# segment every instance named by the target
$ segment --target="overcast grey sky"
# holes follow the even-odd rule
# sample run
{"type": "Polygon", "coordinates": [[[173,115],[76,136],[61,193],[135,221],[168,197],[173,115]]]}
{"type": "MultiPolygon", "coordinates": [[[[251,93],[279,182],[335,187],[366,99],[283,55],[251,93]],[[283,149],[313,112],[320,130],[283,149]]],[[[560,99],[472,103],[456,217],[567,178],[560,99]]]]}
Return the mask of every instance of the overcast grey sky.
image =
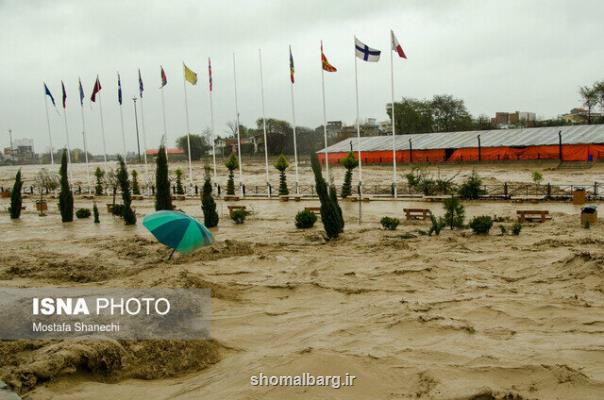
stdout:
{"type": "MultiPolygon", "coordinates": [[[[121,151],[121,144],[116,71],[121,72],[125,101],[123,110],[129,151],[136,150],[133,104],[130,98],[137,93],[137,68],[141,69],[145,86],[145,122],[149,147],[157,147],[162,133],[159,65],[163,64],[169,80],[165,92],[170,146],[185,130],[182,61],[198,73],[199,85],[188,88],[191,131],[200,133],[210,122],[207,82],[207,57],[212,56],[214,76],[214,103],[217,134],[225,134],[227,121],[234,119],[232,52],[236,53],[241,123],[250,126],[261,115],[258,52],[262,47],[267,116],[291,120],[288,56],[288,44],[292,46],[296,68],[296,102],[297,124],[316,128],[322,121],[319,41],[323,39],[327,56],[339,72],[326,75],[328,120],[355,121],[353,36],[384,52],[379,63],[359,63],[360,116],[386,120],[385,105],[390,99],[389,60],[389,30],[393,28],[409,60],[395,59],[396,96],[425,98],[444,92],[463,99],[472,115],[492,114],[496,111],[532,111],[543,117],[555,116],[580,105],[577,87],[604,78],[604,2],[598,0],[577,2],[553,0],[365,1],[253,1],[164,1],[0,0],[0,117],[1,145],[8,145],[8,129],[12,127],[14,138],[33,138],[38,152],[48,147],[42,81],[46,81],[60,106],[60,80],[65,80],[68,96],[68,117],[72,147],[82,147],[81,122],[76,80],[81,77],[88,100],[97,73],[103,86],[101,94],[109,152],[121,151]]],[[[102,153],[98,106],[85,101],[85,113],[90,151],[102,153]]],[[[62,117],[51,109],[50,120],[55,148],[66,144],[62,117]]]]}

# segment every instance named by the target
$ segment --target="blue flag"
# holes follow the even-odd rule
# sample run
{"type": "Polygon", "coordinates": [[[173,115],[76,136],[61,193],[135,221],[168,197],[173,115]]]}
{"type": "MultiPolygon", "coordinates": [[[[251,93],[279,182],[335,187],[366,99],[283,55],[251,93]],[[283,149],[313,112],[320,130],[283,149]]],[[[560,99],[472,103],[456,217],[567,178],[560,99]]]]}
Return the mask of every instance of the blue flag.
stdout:
{"type": "Polygon", "coordinates": [[[121,79],[119,73],[118,74],[118,101],[121,106],[122,104],[122,94],[121,79]]]}
{"type": "Polygon", "coordinates": [[[83,105],[84,93],[80,77],[79,79],[79,89],[80,101],[82,107],[83,105]]]}
{"type": "Polygon", "coordinates": [[[138,70],[139,88],[139,90],[140,98],[144,97],[143,96],[144,87],[142,78],[141,73],[139,68],[138,70]]]}
{"type": "Polygon", "coordinates": [[[49,96],[51,100],[54,107],[56,107],[55,101],[53,96],[45,83],[44,82],[45,95],[49,96]]]}

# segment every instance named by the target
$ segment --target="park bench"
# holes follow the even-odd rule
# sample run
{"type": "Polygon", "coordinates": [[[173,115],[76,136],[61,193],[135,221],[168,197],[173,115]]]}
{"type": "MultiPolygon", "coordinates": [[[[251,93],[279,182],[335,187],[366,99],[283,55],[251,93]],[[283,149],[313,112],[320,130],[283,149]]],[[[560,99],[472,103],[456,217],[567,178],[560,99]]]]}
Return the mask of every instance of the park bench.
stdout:
{"type": "Polygon", "coordinates": [[[529,202],[532,203],[537,203],[544,200],[546,196],[542,195],[521,195],[519,196],[512,196],[511,198],[512,202],[517,203],[529,202]]]}
{"type": "Polygon", "coordinates": [[[549,215],[549,211],[545,210],[517,210],[518,221],[521,222],[529,221],[529,222],[533,221],[544,222],[547,220],[551,220],[553,218],[549,215]]]}
{"type": "Polygon", "coordinates": [[[240,197],[236,195],[224,195],[223,198],[223,200],[228,201],[239,201],[240,199],[240,197]]]}
{"type": "Polygon", "coordinates": [[[403,210],[405,214],[406,220],[415,220],[413,219],[421,220],[425,220],[429,218],[432,212],[428,209],[414,208],[405,208],[403,210]]]}
{"type": "Polygon", "coordinates": [[[229,205],[228,207],[227,205],[229,212],[229,216],[232,216],[232,213],[237,210],[241,210],[246,211],[246,206],[239,206],[229,205]]]}
{"type": "Polygon", "coordinates": [[[303,210],[313,212],[315,215],[320,216],[321,207],[305,207],[305,209],[303,210]]]}

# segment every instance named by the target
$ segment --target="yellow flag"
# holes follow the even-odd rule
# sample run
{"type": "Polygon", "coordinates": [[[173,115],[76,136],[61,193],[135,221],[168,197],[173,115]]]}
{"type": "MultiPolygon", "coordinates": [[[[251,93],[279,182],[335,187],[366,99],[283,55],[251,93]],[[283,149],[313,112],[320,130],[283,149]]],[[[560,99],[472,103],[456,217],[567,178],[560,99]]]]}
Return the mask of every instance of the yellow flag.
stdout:
{"type": "Polygon", "coordinates": [[[197,74],[186,66],[186,65],[182,64],[184,65],[184,74],[185,80],[192,84],[192,85],[196,85],[197,81],[197,74]]]}

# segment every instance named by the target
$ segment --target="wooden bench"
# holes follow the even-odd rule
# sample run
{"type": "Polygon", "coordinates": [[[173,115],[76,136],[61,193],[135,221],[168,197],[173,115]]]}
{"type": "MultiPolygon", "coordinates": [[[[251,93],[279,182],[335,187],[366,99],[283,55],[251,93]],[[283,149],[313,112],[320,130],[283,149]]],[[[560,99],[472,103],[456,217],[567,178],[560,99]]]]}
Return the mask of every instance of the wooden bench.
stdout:
{"type": "Polygon", "coordinates": [[[529,202],[535,204],[540,202],[541,201],[545,200],[545,196],[543,195],[524,195],[520,196],[512,196],[511,198],[512,202],[517,203],[529,202]]]}
{"type": "Polygon", "coordinates": [[[321,209],[320,207],[305,207],[305,209],[303,210],[313,212],[314,214],[320,217],[320,213],[321,209]]]}
{"type": "Polygon", "coordinates": [[[232,213],[237,210],[241,210],[246,211],[246,206],[239,206],[229,205],[228,207],[227,205],[229,212],[229,216],[232,216],[232,213]]]}
{"type": "Polygon", "coordinates": [[[235,195],[224,195],[223,198],[224,201],[238,201],[240,200],[239,196],[235,195]]]}
{"type": "Polygon", "coordinates": [[[545,210],[517,210],[518,220],[519,222],[532,221],[545,222],[546,220],[550,220],[553,218],[549,215],[549,211],[545,210]]]}
{"type": "Polygon", "coordinates": [[[449,195],[435,195],[431,196],[424,196],[421,198],[425,201],[430,202],[441,202],[447,199],[451,198],[451,196],[449,195]]]}
{"type": "Polygon", "coordinates": [[[414,208],[405,208],[403,210],[405,214],[406,220],[425,220],[429,218],[432,212],[428,209],[414,208]]]}

